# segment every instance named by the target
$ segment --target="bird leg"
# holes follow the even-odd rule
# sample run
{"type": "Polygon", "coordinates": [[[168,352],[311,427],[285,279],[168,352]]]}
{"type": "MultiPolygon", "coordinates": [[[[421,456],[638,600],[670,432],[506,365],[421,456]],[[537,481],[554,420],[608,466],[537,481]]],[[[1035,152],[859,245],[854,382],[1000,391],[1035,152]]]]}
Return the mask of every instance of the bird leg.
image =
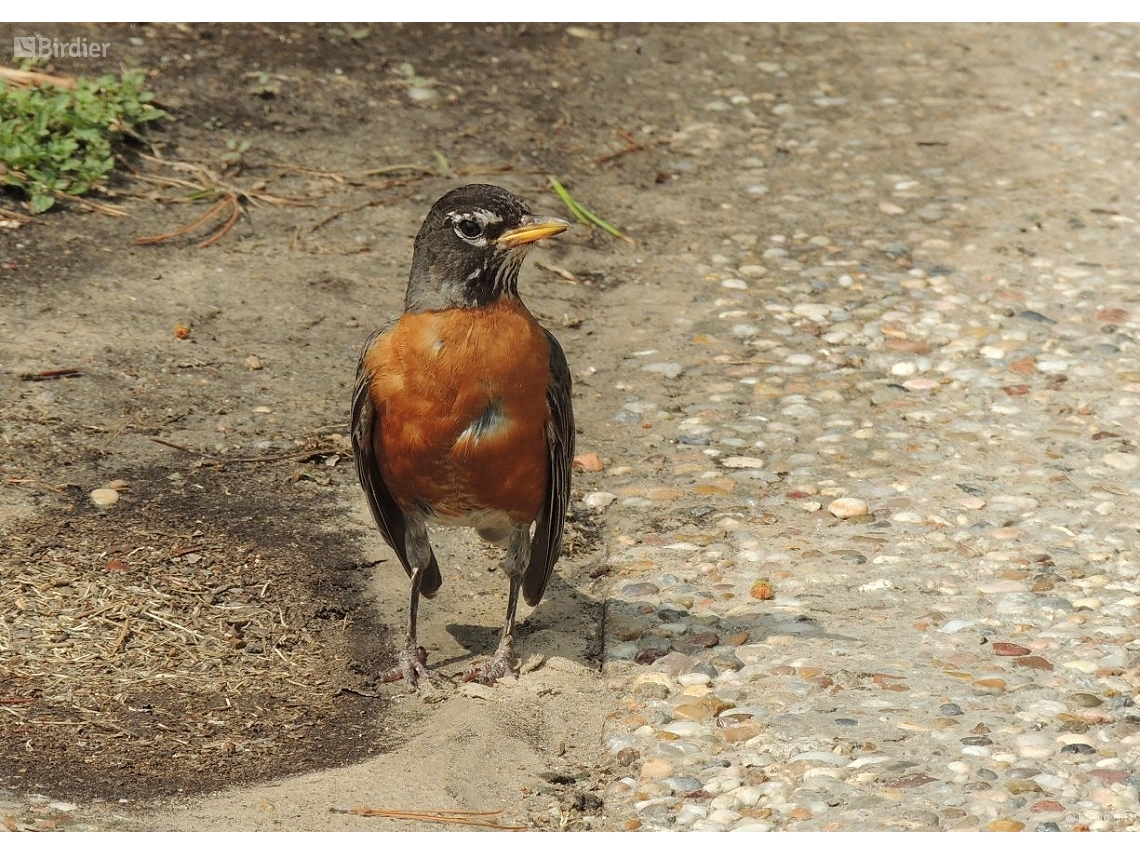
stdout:
{"type": "Polygon", "coordinates": [[[506,676],[518,677],[518,662],[513,647],[515,616],[522,577],[511,576],[507,615],[499,645],[492,660],[465,672],[461,678],[463,682],[476,682],[489,685],[506,676]]]}
{"type": "Polygon", "coordinates": [[[426,667],[426,649],[417,645],[417,626],[418,606],[423,576],[423,568],[418,566],[412,571],[408,621],[404,647],[398,656],[398,667],[383,672],[377,680],[381,683],[388,683],[403,679],[409,690],[416,690],[419,677],[425,677],[434,681],[442,681],[450,679],[441,673],[426,667]]]}
{"type": "Polygon", "coordinates": [[[504,567],[510,583],[507,612],[500,642],[492,660],[461,674],[463,682],[476,682],[489,685],[506,676],[518,677],[518,662],[513,648],[515,617],[523,574],[529,562],[531,546],[529,526],[516,526],[510,535],[504,567]]]}

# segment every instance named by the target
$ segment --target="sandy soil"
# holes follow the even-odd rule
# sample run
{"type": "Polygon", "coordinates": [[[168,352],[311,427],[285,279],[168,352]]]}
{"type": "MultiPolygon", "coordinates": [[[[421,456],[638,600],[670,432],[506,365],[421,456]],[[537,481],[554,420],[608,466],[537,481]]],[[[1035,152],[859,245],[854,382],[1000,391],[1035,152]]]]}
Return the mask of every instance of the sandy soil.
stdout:
{"type": "MultiPolygon", "coordinates": [[[[110,69],[127,58],[154,70],[152,86],[174,118],[150,134],[165,163],[128,157],[141,176],[117,179],[110,199],[130,216],[105,218],[71,204],[37,224],[3,232],[3,516],[9,658],[0,693],[31,701],[0,721],[0,780],[40,825],[167,828],[375,828],[388,821],[330,812],[331,807],[507,810],[498,821],[557,828],[597,813],[606,774],[598,756],[601,724],[614,703],[599,675],[602,607],[591,572],[602,557],[598,524],[584,505],[573,510],[563,561],[544,601],[522,623],[521,652],[530,671],[516,686],[430,691],[414,698],[375,683],[405,622],[406,581],[366,516],[345,436],[355,355],[370,329],[399,312],[413,236],[432,200],[458,183],[495,180],[529,197],[537,211],[562,212],[544,177],[622,149],[623,121],[596,128],[546,85],[551,72],[596,90],[604,84],[574,47],[601,45],[617,31],[590,29],[586,41],[558,27],[374,27],[356,42],[328,27],[64,27],[117,46],[110,69]],[[185,188],[155,181],[181,178],[209,186],[212,178],[247,193],[245,218],[215,247],[194,247],[223,222],[156,246],[135,246],[136,237],[178,230],[209,207],[184,203],[185,188]],[[89,502],[89,492],[121,481],[119,504],[103,511],[89,502]],[[42,383],[19,379],[22,374],[76,367],[76,375],[42,383]],[[230,140],[249,141],[240,169],[224,160],[230,140]],[[254,790],[182,800],[244,782],[254,790]],[[209,458],[154,443],[154,438],[206,453],[209,458]],[[47,812],[44,799],[78,809],[47,812]]],[[[560,337],[580,376],[576,407],[585,424],[600,419],[586,370],[598,341],[596,296],[619,284],[636,253],[605,235],[580,229],[556,248],[532,255],[523,283],[531,307],[560,337]],[[553,268],[572,268],[577,282],[566,282],[553,268]]],[[[423,608],[421,635],[433,663],[454,674],[493,651],[506,602],[498,555],[461,531],[437,537],[446,580],[442,594],[423,608]]],[[[104,70],[60,60],[55,70],[82,75],[104,70]]],[[[631,228],[628,201],[606,213],[631,228]]]]}

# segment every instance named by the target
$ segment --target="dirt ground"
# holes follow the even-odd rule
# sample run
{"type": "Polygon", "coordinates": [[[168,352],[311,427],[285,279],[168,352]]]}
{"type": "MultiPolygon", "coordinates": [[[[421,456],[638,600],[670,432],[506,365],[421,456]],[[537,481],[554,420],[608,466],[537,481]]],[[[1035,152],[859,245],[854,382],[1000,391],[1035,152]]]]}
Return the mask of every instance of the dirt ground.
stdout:
{"type": "MultiPolygon", "coordinates": [[[[564,213],[545,178],[599,173],[591,160],[624,147],[614,131],[640,127],[617,115],[600,125],[550,87],[552,73],[585,93],[605,86],[562,27],[372,27],[354,40],[334,26],[23,26],[4,27],[2,41],[25,30],[112,43],[108,68],[60,59],[53,71],[87,76],[131,61],[152,71],[152,87],[173,118],[148,135],[166,164],[130,156],[108,199],[129,216],[107,217],[72,204],[32,225],[0,232],[3,267],[3,499],[4,561],[0,783],[14,793],[122,806],[111,826],[179,828],[366,828],[384,821],[328,813],[335,806],[507,808],[512,821],[555,828],[594,806],[605,776],[595,752],[609,702],[599,674],[601,607],[590,572],[600,557],[598,527],[584,505],[573,510],[566,557],[543,602],[522,623],[522,655],[545,660],[517,686],[405,695],[372,679],[391,662],[405,616],[406,580],[367,518],[346,442],[346,418],[356,355],[369,330],[399,312],[415,230],[433,199],[460,183],[495,180],[527,196],[539,212],[564,213]],[[210,207],[184,203],[187,190],[155,180],[210,181],[180,163],[203,167],[252,196],[233,231],[211,248],[195,247],[225,220],[160,245],[135,246],[136,237],[177,231],[210,207]],[[261,786],[251,808],[231,800],[155,818],[154,802],[255,782],[261,786]],[[118,504],[101,510],[88,499],[91,489],[123,481],[118,504]],[[22,374],[76,368],[77,374],[41,383],[19,379],[22,374]],[[224,157],[247,141],[240,168],[224,157]],[[154,438],[206,453],[205,457],[154,443],[154,438]]],[[[495,551],[457,532],[439,537],[446,587],[423,611],[422,636],[434,664],[455,673],[494,650],[507,598],[495,551]]],[[[528,265],[524,281],[530,306],[558,335],[578,367],[590,361],[601,291],[619,286],[633,251],[606,236],[581,229],[528,265]],[[572,268],[578,282],[566,282],[551,267],[572,268]]],[[[586,381],[575,404],[584,423],[600,420],[586,381]]],[[[633,229],[630,203],[614,193],[607,214],[633,229]]],[[[651,185],[659,153],[648,149],[639,172],[651,185]]],[[[590,43],[618,32],[591,28],[590,43]]]]}
{"type": "MultiPolygon", "coordinates": [[[[160,160],[129,154],[105,198],[127,216],[111,217],[76,204],[0,234],[0,811],[31,827],[192,830],[390,830],[447,826],[355,815],[350,808],[503,810],[495,822],[535,829],[621,829],[626,817],[603,804],[605,788],[624,773],[602,749],[601,733],[620,693],[602,666],[609,544],[703,518],[710,498],[652,514],[610,518],[580,501],[590,490],[611,489],[615,462],[652,478],[671,452],[638,426],[613,420],[629,389],[655,382],[627,365],[632,353],[688,340],[701,331],[676,320],[699,298],[691,270],[739,233],[839,233],[855,247],[888,218],[806,143],[829,130],[805,125],[800,140],[775,139],[760,120],[729,139],[701,129],[709,104],[753,96],[758,114],[808,93],[905,83],[907,66],[924,52],[945,74],[925,108],[866,127],[845,120],[843,134],[866,134],[865,154],[887,174],[986,161],[1007,117],[983,92],[1002,74],[1014,94],[1036,85],[1012,50],[1067,52],[1062,28],[1021,26],[1000,37],[987,28],[816,26],[497,25],[487,26],[157,25],[0,25],[0,45],[26,31],[112,43],[109,61],[56,60],[56,72],[83,76],[137,62],[172,118],[147,132],[160,160]],[[584,226],[546,242],[527,259],[519,286],[529,307],[561,340],[574,374],[579,451],[599,454],[608,471],[577,474],[565,553],[543,602],[525,616],[519,642],[528,673],[512,685],[429,690],[416,697],[375,683],[402,631],[407,581],[366,515],[346,435],[355,357],[371,328],[399,313],[415,233],[432,200],[462,182],[497,182],[525,196],[538,213],[565,214],[548,176],[637,240],[631,245],[584,226]],[[210,208],[187,194],[208,187],[242,194],[243,217],[212,247],[196,246],[225,220],[150,246],[136,238],[178,231],[210,208]],[[88,494],[117,481],[119,502],[101,509],[88,494]],[[966,115],[978,117],[963,137],[947,137],[966,115]],[[777,78],[757,67],[770,60],[792,71],[777,78]],[[71,368],[75,373],[49,380],[24,377],[71,368]]],[[[422,609],[421,637],[433,663],[455,673],[494,650],[507,596],[497,553],[461,531],[436,536],[445,588],[422,609]]],[[[948,241],[975,239],[983,250],[1036,240],[1003,205],[954,210],[966,192],[942,200],[948,241]]],[[[693,371],[668,392],[680,396],[706,382],[693,371]]],[[[876,254],[874,263],[904,269],[910,260],[876,254]]]]}

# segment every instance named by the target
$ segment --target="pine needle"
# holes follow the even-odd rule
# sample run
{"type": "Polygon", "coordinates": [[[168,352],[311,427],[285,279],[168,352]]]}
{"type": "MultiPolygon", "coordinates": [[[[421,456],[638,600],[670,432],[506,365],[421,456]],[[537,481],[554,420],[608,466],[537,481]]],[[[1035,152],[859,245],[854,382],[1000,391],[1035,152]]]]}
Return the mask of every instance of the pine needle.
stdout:
{"type": "Polygon", "coordinates": [[[616,227],[607,222],[577,201],[556,178],[550,177],[549,180],[552,188],[576,219],[585,224],[597,226],[613,236],[633,245],[633,240],[622,232],[616,227]]]}
{"type": "Polygon", "coordinates": [[[521,831],[528,830],[526,826],[511,825],[498,822],[493,818],[501,815],[503,811],[485,811],[435,810],[415,811],[375,808],[356,806],[349,809],[339,808],[331,808],[332,812],[353,814],[364,817],[374,817],[457,824],[501,830],[521,831]]]}

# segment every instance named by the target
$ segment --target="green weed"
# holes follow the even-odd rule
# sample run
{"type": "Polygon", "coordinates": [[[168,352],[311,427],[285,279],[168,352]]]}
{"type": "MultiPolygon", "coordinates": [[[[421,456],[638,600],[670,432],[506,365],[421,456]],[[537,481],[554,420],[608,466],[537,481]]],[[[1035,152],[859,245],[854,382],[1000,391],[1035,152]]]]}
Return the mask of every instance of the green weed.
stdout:
{"type": "Polygon", "coordinates": [[[0,80],[0,183],[25,194],[30,211],[37,214],[49,210],[61,196],[80,196],[102,186],[113,168],[115,148],[127,138],[137,138],[137,129],[142,125],[168,116],[152,104],[154,94],[144,89],[145,73],[138,69],[124,71],[121,76],[107,75],[94,79],[79,78],[71,90],[54,86],[18,87],[0,80]]]}

